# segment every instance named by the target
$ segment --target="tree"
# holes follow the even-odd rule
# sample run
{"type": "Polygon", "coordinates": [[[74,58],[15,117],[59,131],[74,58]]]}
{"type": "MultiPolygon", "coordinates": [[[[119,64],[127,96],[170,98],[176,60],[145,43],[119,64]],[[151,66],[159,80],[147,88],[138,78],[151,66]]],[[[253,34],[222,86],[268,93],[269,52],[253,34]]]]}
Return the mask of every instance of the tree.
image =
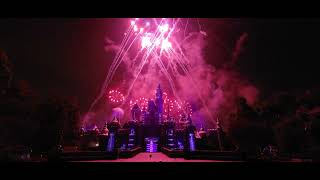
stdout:
{"type": "Polygon", "coordinates": [[[7,89],[11,86],[10,85],[13,75],[13,66],[11,62],[9,61],[8,57],[4,51],[0,49],[0,89],[2,94],[4,94],[6,90],[7,89]]]}
{"type": "Polygon", "coordinates": [[[260,149],[272,142],[272,137],[273,131],[268,128],[264,125],[266,124],[262,121],[258,120],[260,118],[256,112],[247,104],[244,98],[240,98],[238,101],[238,105],[236,114],[230,123],[229,129],[229,133],[230,137],[235,145],[239,147],[240,151],[246,152],[251,155],[257,155],[260,149]]]}
{"type": "Polygon", "coordinates": [[[318,115],[312,122],[310,130],[312,147],[312,151],[313,159],[319,161],[320,159],[320,118],[318,115]]]}
{"type": "Polygon", "coordinates": [[[47,152],[56,147],[62,143],[67,144],[74,144],[77,139],[80,129],[80,118],[78,106],[73,102],[69,99],[54,97],[56,98],[51,98],[40,104],[39,103],[32,115],[32,119],[33,123],[39,125],[34,134],[34,139],[33,146],[40,152],[47,152]],[[63,137],[63,143],[61,141],[63,137]]]}

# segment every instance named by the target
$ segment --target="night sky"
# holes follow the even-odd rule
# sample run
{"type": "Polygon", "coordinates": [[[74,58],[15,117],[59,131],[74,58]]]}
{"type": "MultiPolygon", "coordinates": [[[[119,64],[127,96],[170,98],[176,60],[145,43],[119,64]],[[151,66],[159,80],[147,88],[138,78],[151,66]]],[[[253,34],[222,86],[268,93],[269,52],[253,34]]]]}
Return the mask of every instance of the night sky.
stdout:
{"type": "MultiPolygon", "coordinates": [[[[113,57],[107,54],[104,49],[106,36],[110,37],[115,41],[119,43],[127,25],[127,19],[0,19],[0,48],[6,52],[14,66],[14,71],[17,78],[27,80],[38,94],[45,95],[53,93],[68,96],[78,97],[82,110],[86,110],[98,91],[113,57]]],[[[202,26],[208,33],[208,50],[212,44],[219,42],[221,48],[207,53],[208,62],[218,66],[227,61],[237,39],[243,32],[247,32],[249,36],[246,54],[239,59],[239,70],[251,81],[264,91],[286,90],[296,88],[307,88],[319,84],[320,75],[317,64],[320,59],[319,53],[320,31],[320,20],[286,19],[273,19],[269,20],[257,19],[218,19],[207,20],[201,19],[202,26]]]]}

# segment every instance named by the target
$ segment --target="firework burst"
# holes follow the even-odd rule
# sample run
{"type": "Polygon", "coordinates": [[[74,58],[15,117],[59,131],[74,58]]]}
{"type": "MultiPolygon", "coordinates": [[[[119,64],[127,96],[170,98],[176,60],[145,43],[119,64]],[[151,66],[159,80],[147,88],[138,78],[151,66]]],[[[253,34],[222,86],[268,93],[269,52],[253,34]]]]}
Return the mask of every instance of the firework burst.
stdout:
{"type": "Polygon", "coordinates": [[[148,98],[142,97],[132,100],[130,100],[130,108],[131,108],[136,104],[142,109],[146,109],[148,104],[148,98]]]}
{"type": "MultiPolygon", "coordinates": [[[[187,30],[188,23],[183,23],[181,18],[148,18],[144,19],[134,18],[128,22],[129,27],[125,33],[119,49],[109,69],[108,74],[102,86],[101,92],[91,105],[89,111],[98,101],[103,95],[104,89],[106,89],[110,83],[116,71],[122,62],[126,59],[126,55],[130,52],[133,56],[130,62],[132,63],[131,67],[133,67],[133,79],[126,92],[125,96],[119,94],[114,92],[108,95],[111,102],[117,103],[121,102],[120,107],[127,103],[126,100],[130,99],[129,97],[136,81],[141,74],[143,68],[148,66],[148,69],[159,69],[169,83],[172,92],[174,97],[170,99],[166,97],[164,104],[169,107],[170,112],[176,111],[178,115],[182,111],[187,111],[190,115],[192,111],[190,107],[183,107],[185,106],[178,93],[174,82],[180,70],[190,80],[203,105],[206,109],[209,115],[211,115],[190,72],[189,60],[184,53],[183,43],[189,39],[189,35],[183,37],[179,32],[183,29],[187,30]],[[134,46],[138,47],[137,51],[133,51],[134,46]],[[185,24],[185,28],[180,26],[184,24],[185,24]]],[[[136,103],[142,108],[146,106],[147,98],[139,98],[130,101],[130,106],[136,103]]],[[[203,34],[200,27],[199,29],[200,33],[203,34]]],[[[167,107],[163,108],[167,111],[167,107]]]]}
{"type": "Polygon", "coordinates": [[[124,96],[120,91],[116,90],[110,90],[108,94],[108,99],[113,103],[120,103],[124,101],[124,96]]]}

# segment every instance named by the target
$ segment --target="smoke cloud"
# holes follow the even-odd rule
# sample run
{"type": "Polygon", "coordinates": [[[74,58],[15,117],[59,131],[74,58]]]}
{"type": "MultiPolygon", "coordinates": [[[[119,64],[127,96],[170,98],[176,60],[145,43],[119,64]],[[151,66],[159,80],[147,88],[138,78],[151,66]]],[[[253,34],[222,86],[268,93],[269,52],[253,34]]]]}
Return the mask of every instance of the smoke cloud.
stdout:
{"type": "MultiPolygon", "coordinates": [[[[181,45],[184,53],[188,60],[187,68],[190,73],[190,77],[182,71],[176,72],[168,71],[173,79],[176,92],[180,99],[190,102],[193,110],[192,120],[197,127],[214,128],[216,119],[219,119],[222,124],[228,126],[227,118],[231,113],[235,111],[236,106],[236,102],[239,97],[244,97],[249,105],[254,105],[259,96],[259,90],[237,71],[234,66],[224,66],[218,69],[207,62],[214,61],[214,59],[208,59],[204,54],[207,47],[207,37],[201,33],[192,33],[181,45]]],[[[130,119],[130,109],[128,105],[130,100],[141,97],[154,98],[157,85],[161,84],[162,89],[170,96],[174,96],[173,90],[163,72],[151,61],[145,65],[137,79],[134,79],[138,71],[136,67],[139,62],[133,61],[132,53],[128,52],[125,56],[123,63],[125,66],[124,70],[117,72],[114,76],[119,76],[118,72],[124,77],[115,85],[109,89],[115,88],[123,90],[124,96],[133,82],[132,90],[129,97],[121,107],[122,109],[115,112],[120,112],[124,122],[130,119]]],[[[246,50],[245,46],[249,37],[248,33],[244,33],[238,37],[234,46],[232,54],[230,54],[230,59],[226,64],[230,63],[234,64],[246,50]]],[[[107,40],[106,51],[116,53],[121,48],[108,38],[107,40]]],[[[109,107],[109,109],[120,106],[117,104],[107,104],[103,108],[109,107]]],[[[104,114],[105,118],[100,118],[105,121],[111,116],[104,114]]],[[[84,122],[89,121],[85,117],[84,122]]],[[[112,114],[115,114],[114,108],[112,114]]]]}

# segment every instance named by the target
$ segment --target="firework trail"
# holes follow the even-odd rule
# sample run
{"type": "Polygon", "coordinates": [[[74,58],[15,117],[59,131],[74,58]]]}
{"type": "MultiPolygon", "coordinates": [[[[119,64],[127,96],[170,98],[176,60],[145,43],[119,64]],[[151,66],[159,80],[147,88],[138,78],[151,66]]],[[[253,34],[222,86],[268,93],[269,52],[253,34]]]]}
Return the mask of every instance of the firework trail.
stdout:
{"type": "MultiPolygon", "coordinates": [[[[144,67],[148,64],[149,68],[159,68],[169,83],[171,89],[176,101],[175,103],[180,111],[186,114],[190,111],[190,108],[179,108],[181,106],[186,103],[180,98],[174,82],[175,76],[179,74],[178,68],[181,68],[191,83],[211,119],[213,119],[201,94],[200,91],[189,70],[189,61],[183,51],[181,45],[190,38],[192,34],[186,35],[190,19],[186,20],[184,31],[184,37],[180,44],[178,42],[174,35],[181,30],[178,24],[182,24],[181,18],[175,19],[170,19],[162,18],[160,21],[154,18],[153,21],[153,25],[148,19],[142,26],[141,23],[145,21],[137,18],[130,21],[130,25],[126,32],[118,50],[113,60],[98,96],[94,100],[89,109],[89,113],[97,103],[104,95],[112,79],[120,65],[124,60],[136,42],[140,42],[138,51],[136,51],[135,56],[132,60],[131,63],[134,73],[134,77],[125,95],[117,101],[121,103],[120,107],[126,104],[129,99],[132,90],[144,67]],[[135,65],[137,61],[141,61],[136,65],[135,65]],[[172,76],[169,71],[169,70],[171,70],[172,76]],[[166,62],[163,62],[165,58],[166,62]]],[[[200,33],[204,34],[198,19],[197,20],[200,33]]],[[[134,101],[130,101],[131,106],[134,101]]]]}

